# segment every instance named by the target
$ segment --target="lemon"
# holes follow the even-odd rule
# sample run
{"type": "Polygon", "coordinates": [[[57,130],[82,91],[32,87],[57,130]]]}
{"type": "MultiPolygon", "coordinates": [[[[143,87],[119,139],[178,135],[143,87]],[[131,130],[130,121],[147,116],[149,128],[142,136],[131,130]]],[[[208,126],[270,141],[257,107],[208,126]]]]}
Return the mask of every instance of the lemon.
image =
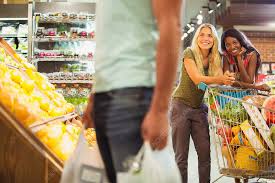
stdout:
{"type": "Polygon", "coordinates": [[[34,89],[35,84],[34,81],[30,80],[24,80],[21,82],[21,86],[27,93],[31,93],[34,89]]]}
{"type": "Polygon", "coordinates": [[[11,79],[15,82],[19,84],[23,81],[22,75],[21,75],[20,71],[15,70],[11,70],[10,75],[11,73],[11,79]]]}

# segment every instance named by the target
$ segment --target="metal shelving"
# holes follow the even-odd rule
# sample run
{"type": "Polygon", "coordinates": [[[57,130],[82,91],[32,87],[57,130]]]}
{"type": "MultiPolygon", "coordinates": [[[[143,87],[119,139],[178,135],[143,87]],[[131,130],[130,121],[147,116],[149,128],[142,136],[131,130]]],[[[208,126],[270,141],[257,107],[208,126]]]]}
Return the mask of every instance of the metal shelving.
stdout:
{"type": "Polygon", "coordinates": [[[70,38],[54,37],[46,37],[44,38],[33,38],[33,41],[36,42],[68,42],[77,41],[75,42],[82,41],[95,41],[95,39],[93,38],[70,38]]]}
{"type": "Polygon", "coordinates": [[[33,63],[41,61],[46,62],[48,61],[53,62],[93,62],[92,60],[84,59],[80,57],[71,58],[61,57],[47,57],[43,58],[34,58],[33,57],[32,62],[35,62],[33,63]]]}
{"type": "Polygon", "coordinates": [[[15,37],[20,38],[27,38],[27,35],[23,35],[13,34],[0,34],[0,37],[5,38],[17,38],[15,37]]]}

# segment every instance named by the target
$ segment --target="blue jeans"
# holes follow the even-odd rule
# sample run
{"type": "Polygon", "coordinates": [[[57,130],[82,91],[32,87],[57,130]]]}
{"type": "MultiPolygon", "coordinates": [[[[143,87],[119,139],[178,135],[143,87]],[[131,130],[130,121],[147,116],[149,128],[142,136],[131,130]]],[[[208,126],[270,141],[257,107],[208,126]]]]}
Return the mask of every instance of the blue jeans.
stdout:
{"type": "Polygon", "coordinates": [[[143,144],[143,140],[141,134],[141,124],[146,113],[148,111],[152,96],[153,88],[138,87],[134,88],[127,88],[109,91],[110,92],[96,93],[94,100],[94,116],[97,139],[98,144],[108,177],[111,183],[116,183],[116,172],[127,171],[127,169],[124,165],[127,160],[135,156],[143,144]]]}

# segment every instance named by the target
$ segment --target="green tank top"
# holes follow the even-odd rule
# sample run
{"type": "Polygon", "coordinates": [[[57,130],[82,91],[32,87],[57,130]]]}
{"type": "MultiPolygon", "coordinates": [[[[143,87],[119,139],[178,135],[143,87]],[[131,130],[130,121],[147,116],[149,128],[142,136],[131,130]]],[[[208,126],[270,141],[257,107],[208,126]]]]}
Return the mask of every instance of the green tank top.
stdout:
{"type": "MultiPolygon", "coordinates": [[[[204,95],[205,91],[200,90],[191,79],[189,76],[183,63],[182,64],[182,70],[179,83],[173,93],[173,98],[176,98],[180,100],[185,104],[194,108],[199,108],[203,102],[204,95]]],[[[183,54],[183,62],[185,58],[191,59],[195,61],[195,58],[191,49],[190,47],[186,48],[183,54]]],[[[205,72],[207,76],[208,74],[208,69],[205,69],[205,72]]]]}

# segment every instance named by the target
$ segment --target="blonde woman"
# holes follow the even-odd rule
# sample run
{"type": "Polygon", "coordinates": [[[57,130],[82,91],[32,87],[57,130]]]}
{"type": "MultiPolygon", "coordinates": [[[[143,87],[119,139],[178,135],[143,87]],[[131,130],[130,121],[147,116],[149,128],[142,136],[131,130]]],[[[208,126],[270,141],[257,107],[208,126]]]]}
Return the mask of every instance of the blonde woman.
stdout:
{"type": "Polygon", "coordinates": [[[218,38],[217,33],[213,25],[209,24],[202,24],[197,30],[193,38],[191,46],[186,49],[183,54],[183,59],[182,70],[179,84],[178,85],[173,94],[171,106],[171,121],[173,146],[177,163],[181,173],[183,183],[187,183],[188,181],[187,175],[189,143],[190,137],[191,134],[198,156],[199,177],[200,183],[210,183],[210,144],[209,129],[207,117],[207,107],[203,103],[204,92],[197,87],[200,82],[203,82],[207,84],[231,85],[235,80],[233,74],[227,72],[223,74],[221,63],[221,57],[218,48],[218,38]]]}

